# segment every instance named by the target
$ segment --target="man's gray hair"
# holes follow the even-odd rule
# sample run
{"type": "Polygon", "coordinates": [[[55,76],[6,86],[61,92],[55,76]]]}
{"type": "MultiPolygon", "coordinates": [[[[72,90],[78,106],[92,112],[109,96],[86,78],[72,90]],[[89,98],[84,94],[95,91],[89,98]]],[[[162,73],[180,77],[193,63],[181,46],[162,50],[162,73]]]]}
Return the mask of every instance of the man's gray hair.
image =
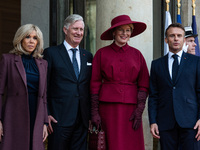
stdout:
{"type": "Polygon", "coordinates": [[[86,26],[84,24],[83,17],[77,14],[74,14],[70,15],[65,19],[64,23],[64,27],[67,29],[69,29],[69,26],[75,22],[78,21],[83,21],[83,25],[86,26]]]}

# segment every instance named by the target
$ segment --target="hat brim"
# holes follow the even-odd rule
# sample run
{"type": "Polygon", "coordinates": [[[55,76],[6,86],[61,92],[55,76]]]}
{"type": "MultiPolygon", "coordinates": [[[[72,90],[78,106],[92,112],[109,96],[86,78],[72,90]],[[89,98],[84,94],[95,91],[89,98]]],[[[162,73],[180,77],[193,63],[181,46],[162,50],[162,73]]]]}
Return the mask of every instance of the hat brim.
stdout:
{"type": "Polygon", "coordinates": [[[196,38],[198,35],[199,34],[189,34],[191,35],[186,35],[185,38],[192,37],[196,38]]]}
{"type": "Polygon", "coordinates": [[[113,29],[119,26],[130,24],[133,24],[134,28],[132,33],[130,37],[133,37],[139,34],[140,34],[145,31],[146,27],[146,24],[142,22],[131,21],[127,22],[128,21],[123,21],[121,22],[120,22],[114,25],[101,34],[101,40],[113,40],[113,29]]]}

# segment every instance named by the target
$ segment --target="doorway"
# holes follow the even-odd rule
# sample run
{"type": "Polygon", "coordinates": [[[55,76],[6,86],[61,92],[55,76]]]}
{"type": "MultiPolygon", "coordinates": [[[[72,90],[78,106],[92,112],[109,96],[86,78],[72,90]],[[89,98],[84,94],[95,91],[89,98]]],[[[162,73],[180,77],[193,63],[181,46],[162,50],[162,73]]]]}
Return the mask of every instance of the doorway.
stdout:
{"type": "Polygon", "coordinates": [[[5,1],[0,1],[0,56],[4,53],[8,53],[13,47],[13,46],[12,42],[16,31],[19,27],[20,26],[21,10],[21,0],[7,0],[5,1]]]}

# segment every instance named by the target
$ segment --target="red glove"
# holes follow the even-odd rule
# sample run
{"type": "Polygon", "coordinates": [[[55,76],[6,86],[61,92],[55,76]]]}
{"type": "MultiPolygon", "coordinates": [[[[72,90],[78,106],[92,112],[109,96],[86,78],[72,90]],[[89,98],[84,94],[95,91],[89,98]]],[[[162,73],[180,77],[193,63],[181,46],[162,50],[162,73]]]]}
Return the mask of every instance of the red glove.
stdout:
{"type": "Polygon", "coordinates": [[[138,91],[138,99],[137,108],[135,110],[132,114],[130,118],[130,121],[133,121],[132,127],[135,131],[136,130],[140,127],[142,120],[142,114],[144,110],[147,96],[147,93],[143,91],[138,91]]]}
{"type": "Polygon", "coordinates": [[[99,114],[99,98],[98,94],[92,94],[91,97],[91,120],[92,124],[96,126],[97,128],[98,130],[101,123],[101,118],[99,114]]]}

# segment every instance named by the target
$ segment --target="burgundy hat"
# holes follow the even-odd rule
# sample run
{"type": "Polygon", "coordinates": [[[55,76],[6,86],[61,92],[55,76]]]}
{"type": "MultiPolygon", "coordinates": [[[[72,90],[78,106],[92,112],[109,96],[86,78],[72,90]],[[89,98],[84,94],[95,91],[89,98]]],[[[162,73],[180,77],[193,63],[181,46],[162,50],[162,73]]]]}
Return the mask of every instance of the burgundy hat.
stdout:
{"type": "Polygon", "coordinates": [[[118,16],[112,19],[111,23],[111,27],[101,34],[101,40],[113,40],[113,36],[112,32],[114,32],[111,30],[117,27],[122,25],[133,24],[134,28],[132,33],[131,36],[132,37],[133,37],[143,32],[146,28],[146,24],[142,22],[140,22],[132,21],[128,15],[122,15],[118,16]]]}

